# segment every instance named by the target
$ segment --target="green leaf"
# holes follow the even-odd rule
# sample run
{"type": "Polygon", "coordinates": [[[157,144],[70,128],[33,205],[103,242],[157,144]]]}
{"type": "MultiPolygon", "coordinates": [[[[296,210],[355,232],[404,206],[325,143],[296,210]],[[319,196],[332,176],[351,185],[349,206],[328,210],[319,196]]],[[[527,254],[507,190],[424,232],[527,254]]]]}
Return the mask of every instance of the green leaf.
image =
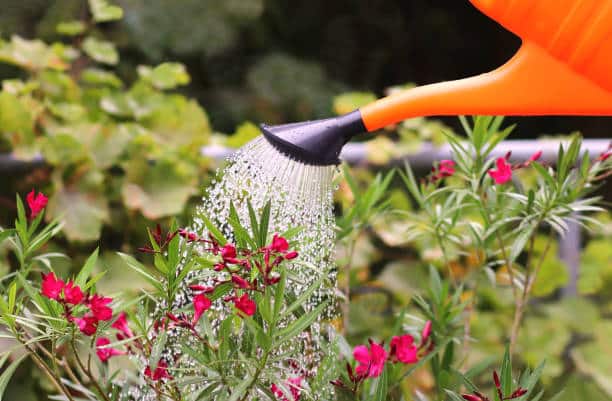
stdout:
{"type": "Polygon", "coordinates": [[[190,77],[184,65],[180,63],[170,62],[165,62],[153,68],[146,66],[139,66],[138,71],[140,77],[149,82],[154,87],[161,90],[173,89],[179,86],[188,84],[190,81],[190,77]]]}
{"type": "Polygon", "coordinates": [[[325,301],[317,306],[316,308],[309,312],[303,315],[298,319],[286,327],[280,330],[277,335],[277,344],[280,344],[293,338],[297,335],[301,333],[312,324],[327,306],[330,301],[325,301]]]}
{"type": "Polygon", "coordinates": [[[123,86],[123,83],[119,77],[112,72],[99,69],[95,68],[86,68],[81,74],[80,78],[83,83],[91,85],[100,86],[107,86],[112,88],[119,89],[123,86]]]}
{"type": "Polygon", "coordinates": [[[100,188],[87,188],[91,182],[102,178],[100,173],[93,172],[80,178],[81,182],[71,187],[61,187],[53,194],[49,200],[48,209],[49,216],[53,218],[61,218],[64,225],[63,230],[67,238],[72,241],[88,241],[97,240],[100,235],[103,223],[109,220],[109,212],[107,200],[100,188]]]}
{"type": "Polygon", "coordinates": [[[95,22],[107,22],[121,19],[123,16],[123,10],[117,6],[111,5],[105,0],[89,0],[89,6],[95,22]]]}
{"type": "Polygon", "coordinates": [[[74,21],[69,21],[57,23],[56,30],[59,34],[70,36],[75,36],[81,34],[85,31],[86,27],[85,22],[77,20],[72,20],[74,21]]]}
{"type": "Polygon", "coordinates": [[[390,369],[389,364],[386,364],[383,369],[382,373],[376,380],[374,384],[374,396],[371,400],[378,401],[386,401],[388,398],[388,390],[389,374],[388,370],[390,369]]]}
{"type": "Polygon", "coordinates": [[[95,250],[88,258],[75,279],[75,284],[81,287],[85,285],[89,276],[90,276],[97,261],[99,253],[99,248],[96,248],[95,250]]]}
{"type": "Polygon", "coordinates": [[[86,54],[94,60],[106,64],[113,65],[117,64],[119,60],[119,56],[117,51],[113,43],[111,42],[100,40],[90,36],[86,38],[83,42],[83,49],[86,54]]]}
{"type": "Polygon", "coordinates": [[[179,214],[184,208],[190,196],[197,193],[197,176],[194,166],[183,161],[166,158],[157,159],[152,163],[148,163],[144,157],[138,157],[130,160],[126,165],[127,174],[122,186],[121,192],[123,200],[127,208],[133,210],[140,210],[143,215],[152,220],[179,214]]]}
{"type": "Polygon", "coordinates": [[[508,344],[507,344],[502,364],[500,374],[502,393],[505,397],[510,395],[512,391],[513,387],[512,374],[512,365],[510,353],[508,344]]]}
{"type": "Polygon", "coordinates": [[[15,230],[13,229],[4,229],[0,227],[0,245],[4,241],[9,237],[15,233],[15,230]]]}
{"type": "Polygon", "coordinates": [[[333,102],[333,109],[336,114],[341,115],[351,112],[361,107],[373,102],[377,99],[373,93],[367,92],[347,92],[349,93],[344,93],[338,96],[334,97],[333,102]]]}
{"type": "Polygon", "coordinates": [[[238,148],[242,146],[261,135],[261,132],[258,126],[249,121],[246,121],[239,125],[236,131],[232,135],[228,137],[226,141],[226,145],[233,148],[238,148]]]}
{"type": "MultiPolygon", "coordinates": [[[[8,365],[0,376],[0,401],[2,401],[4,397],[4,394],[12,376],[17,368],[20,364],[29,354],[25,353],[19,357],[8,365]]],[[[2,357],[1,365],[3,365],[7,358],[8,358],[9,354],[5,354],[7,355],[3,359],[2,357]]]]}
{"type": "Polygon", "coordinates": [[[154,343],[151,351],[151,355],[149,359],[149,365],[152,371],[156,369],[159,360],[161,356],[161,354],[165,347],[167,340],[167,331],[162,330],[158,335],[154,343]]]}
{"type": "Polygon", "coordinates": [[[31,112],[25,104],[16,96],[3,90],[0,94],[0,138],[4,138],[10,143],[13,148],[28,147],[32,145],[34,141],[34,121],[31,112]]]}

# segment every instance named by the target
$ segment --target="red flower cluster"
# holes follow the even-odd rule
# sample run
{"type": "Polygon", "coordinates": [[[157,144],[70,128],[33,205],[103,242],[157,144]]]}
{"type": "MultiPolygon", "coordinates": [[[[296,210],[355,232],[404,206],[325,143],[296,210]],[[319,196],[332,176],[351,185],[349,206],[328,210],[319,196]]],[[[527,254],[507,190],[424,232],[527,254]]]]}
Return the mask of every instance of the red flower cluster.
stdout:
{"type": "Polygon", "coordinates": [[[240,316],[252,316],[256,310],[256,305],[248,292],[264,292],[266,286],[277,284],[280,280],[280,275],[275,270],[283,261],[295,259],[298,255],[297,251],[289,251],[289,243],[284,237],[274,234],[270,244],[255,251],[244,249],[237,249],[235,245],[228,243],[222,246],[212,237],[208,239],[199,238],[195,233],[182,229],[178,231],[180,236],[191,242],[205,243],[209,246],[208,250],[221,258],[214,266],[215,271],[228,273],[229,280],[215,280],[215,286],[191,285],[190,289],[197,293],[212,293],[217,286],[228,283],[232,284],[235,293],[224,298],[224,301],[233,303],[240,316]],[[252,279],[252,271],[254,267],[259,272],[258,277],[252,279]]]}
{"type": "MultiPolygon", "coordinates": [[[[389,353],[385,349],[383,343],[379,344],[369,339],[369,348],[365,345],[359,345],[354,348],[353,355],[358,364],[354,372],[350,364],[347,362],[347,371],[349,378],[353,384],[354,388],[360,383],[367,378],[378,377],[384,371],[384,366],[387,361],[395,363],[400,362],[406,364],[412,364],[418,362],[420,358],[428,353],[432,350],[434,344],[431,338],[431,321],[427,321],[422,331],[420,343],[416,345],[412,336],[408,334],[400,336],[395,336],[391,339],[389,353]]],[[[340,378],[331,382],[334,385],[341,387],[347,387],[340,378]]]]}
{"type": "Polygon", "coordinates": [[[439,165],[436,167],[432,167],[431,174],[424,180],[433,183],[447,177],[454,175],[456,171],[455,168],[455,161],[445,159],[440,161],[439,165]]]}
{"type": "MultiPolygon", "coordinates": [[[[501,387],[501,383],[498,375],[495,370],[493,373],[493,378],[496,390],[498,397],[498,399],[503,401],[508,400],[519,398],[526,394],[528,390],[521,387],[520,386],[516,389],[508,396],[504,397],[501,387]]],[[[490,401],[490,399],[484,395],[476,391],[471,394],[463,394],[461,397],[467,401],[490,401]]]]}
{"type": "Polygon", "coordinates": [[[168,366],[164,360],[160,360],[153,371],[150,366],[145,367],[144,375],[151,380],[156,381],[163,379],[172,379],[167,370],[168,366]]]}
{"type": "Polygon", "coordinates": [[[41,211],[47,206],[48,198],[41,192],[35,195],[35,190],[33,189],[26,197],[26,201],[30,210],[30,214],[29,218],[32,220],[36,218],[41,211]]]}
{"type": "MultiPolygon", "coordinates": [[[[84,335],[88,336],[92,336],[96,334],[98,327],[100,321],[112,321],[113,311],[109,305],[112,301],[112,298],[104,297],[98,294],[84,294],[81,288],[71,280],[66,283],[62,280],[57,278],[53,272],[47,274],[43,274],[43,279],[41,285],[41,294],[46,297],[56,301],[63,305],[64,309],[64,315],[67,320],[75,324],[84,335]],[[90,310],[80,317],[74,315],[75,308],[79,305],[83,305],[90,310]]],[[[107,337],[101,337],[96,340],[96,352],[99,358],[104,362],[113,356],[126,354],[126,352],[107,347],[111,342],[107,337]]],[[[132,337],[133,333],[130,329],[127,322],[125,313],[121,313],[111,327],[118,329],[117,339],[121,340],[132,337]]]]}

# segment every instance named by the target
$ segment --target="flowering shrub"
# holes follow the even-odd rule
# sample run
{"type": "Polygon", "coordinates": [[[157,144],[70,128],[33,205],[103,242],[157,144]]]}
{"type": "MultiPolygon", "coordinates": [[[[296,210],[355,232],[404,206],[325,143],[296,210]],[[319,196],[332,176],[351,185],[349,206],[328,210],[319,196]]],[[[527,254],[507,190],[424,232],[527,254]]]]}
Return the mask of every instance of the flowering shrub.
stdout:
{"type": "MultiPolygon", "coordinates": [[[[514,378],[510,356],[521,357],[519,338],[532,294],[551,246],[538,250],[535,244],[542,226],[552,232],[565,232],[564,218],[593,223],[586,213],[598,211],[597,198],[588,197],[593,185],[610,174],[609,151],[595,157],[579,156],[579,139],[574,139],[566,149],[561,147],[556,169],[540,163],[537,151],[529,159],[513,162],[510,155],[493,160],[488,154],[509,131],[498,132],[500,121],[482,117],[468,133],[468,142],[449,135],[455,154],[454,160],[442,160],[419,183],[409,168],[399,174],[419,209],[395,212],[384,199],[394,175],[379,175],[363,197],[355,197],[356,208],[339,219],[340,238],[353,252],[359,251],[356,243],[376,215],[410,216],[411,226],[402,235],[439,246],[440,260],[432,260],[427,272],[428,289],[412,296],[413,305],[405,305],[393,317],[393,327],[372,333],[357,333],[349,318],[338,333],[326,333],[317,322],[332,300],[326,299],[308,309],[305,304],[326,279],[325,273],[311,285],[300,287],[292,267],[300,261],[300,244],[292,238],[297,229],[282,233],[269,232],[270,203],[258,212],[249,205],[249,223],[240,222],[235,212],[230,212],[231,239],[206,219],[205,235],[172,225],[167,232],[159,225],[148,231],[149,244],[139,247],[141,261],[124,253],[119,256],[147,285],[135,297],[101,292],[97,285],[103,274],[94,274],[99,252],[94,251],[74,276],[62,275],[54,266],[59,255],[46,249],[48,241],[62,230],[58,220],[43,224],[47,197],[33,190],[26,197],[26,206],[18,196],[15,228],[0,230],[0,243],[7,243],[15,256],[15,270],[1,279],[0,315],[4,335],[25,352],[16,358],[9,349],[1,362],[11,361],[0,378],[6,384],[21,362],[28,356],[54,387],[52,392],[71,401],[83,399],[103,401],[145,400],[373,400],[406,399],[406,382],[426,372],[433,381],[427,393],[415,392],[420,399],[483,401],[535,401],[544,397],[538,388],[544,365],[514,378]],[[499,374],[494,370],[492,383],[481,374],[490,370],[491,360],[476,360],[470,350],[479,339],[471,332],[482,288],[507,290],[514,302],[513,319],[504,327],[508,345],[499,374]],[[473,249],[478,270],[463,275],[450,260],[473,249]],[[520,182],[528,171],[536,174],[539,182],[520,182]]],[[[348,314],[353,312],[356,289],[346,293],[348,314]]],[[[353,259],[349,258],[346,287],[350,288],[353,259]]],[[[355,182],[348,179],[352,190],[358,190],[355,182]]]]}

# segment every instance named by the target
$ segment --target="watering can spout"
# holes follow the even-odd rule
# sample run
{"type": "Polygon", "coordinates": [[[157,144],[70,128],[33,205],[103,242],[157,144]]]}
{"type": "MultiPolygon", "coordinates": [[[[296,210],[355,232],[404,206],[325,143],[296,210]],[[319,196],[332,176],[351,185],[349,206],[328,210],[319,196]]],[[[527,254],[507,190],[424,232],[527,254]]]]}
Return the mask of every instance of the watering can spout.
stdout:
{"type": "Polygon", "coordinates": [[[306,163],[326,165],[336,162],[342,146],[354,135],[366,131],[370,132],[412,117],[448,115],[589,115],[612,116],[612,9],[612,0],[469,0],[480,10],[523,39],[523,43],[516,55],[503,66],[491,72],[469,78],[418,87],[384,98],[346,115],[331,119],[273,127],[263,126],[264,134],[270,143],[288,155],[306,163]]]}
{"type": "Polygon", "coordinates": [[[488,115],[612,115],[612,94],[587,78],[575,72],[566,64],[553,57],[537,45],[530,42],[524,42],[517,54],[503,66],[491,72],[469,78],[417,87],[379,100],[361,109],[363,122],[369,132],[404,119],[420,116],[481,114],[488,115]]]}

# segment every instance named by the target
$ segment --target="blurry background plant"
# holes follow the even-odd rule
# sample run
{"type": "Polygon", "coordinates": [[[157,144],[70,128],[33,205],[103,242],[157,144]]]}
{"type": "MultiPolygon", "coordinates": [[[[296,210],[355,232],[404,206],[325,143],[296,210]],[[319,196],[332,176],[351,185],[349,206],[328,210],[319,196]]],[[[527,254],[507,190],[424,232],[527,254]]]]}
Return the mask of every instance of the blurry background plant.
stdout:
{"type": "MultiPolygon", "coordinates": [[[[97,285],[109,293],[145,285],[113,251],[132,252],[146,240],[143,227],[153,220],[167,226],[171,216],[186,224],[213,163],[198,156],[201,143],[221,143],[237,148],[260,133],[253,121],[283,122],[344,112],[400,87],[385,89],[390,85],[410,79],[420,84],[469,75],[496,67],[516,50],[517,40],[464,2],[387,1],[379,3],[313,0],[302,4],[275,0],[189,1],[182,2],[123,0],[114,5],[101,1],[2,0],[0,63],[0,151],[27,161],[39,150],[48,162],[0,173],[0,225],[9,227],[17,211],[13,193],[42,188],[51,198],[49,217],[63,213],[64,231],[43,250],[47,253],[65,251],[74,261],[55,260],[56,267],[63,276],[84,263],[99,238],[101,251],[94,270],[110,269],[97,285]],[[211,132],[208,116],[216,129],[233,135],[211,132]]],[[[429,264],[435,264],[447,282],[448,278],[437,241],[418,240],[405,235],[414,224],[408,217],[383,212],[398,209],[419,212],[397,174],[386,182],[383,168],[391,159],[419,149],[424,140],[439,144],[448,141],[443,132],[462,129],[457,120],[414,119],[400,123],[367,143],[369,167],[351,168],[352,187],[343,178],[336,196],[342,237],[338,251],[338,268],[351,267],[350,316],[344,327],[350,344],[366,344],[369,336],[379,341],[391,338],[399,314],[429,282],[429,264]],[[370,183],[379,172],[382,179],[370,183]]],[[[532,290],[532,299],[517,340],[515,364],[533,366],[546,357],[548,363],[542,377],[547,388],[567,387],[562,400],[584,399],[605,400],[612,394],[609,340],[612,285],[612,221],[607,211],[592,217],[604,226],[586,234],[575,298],[562,291],[571,278],[559,257],[558,241],[551,242],[532,290]]],[[[462,291],[472,317],[470,353],[484,372],[502,352],[513,306],[509,287],[492,287],[487,280],[462,291]]],[[[607,136],[610,120],[595,118],[522,119],[512,138],[582,129],[589,136],[607,136]]],[[[469,247],[451,248],[448,263],[458,279],[472,280],[484,256],[469,247]]],[[[46,378],[31,375],[26,363],[17,372],[8,392],[29,401],[50,388],[46,378]]],[[[420,368],[401,387],[407,393],[429,394],[435,388],[432,373],[420,368]]],[[[0,246],[0,268],[6,273],[15,271],[18,262],[0,246]]],[[[543,255],[548,239],[538,232],[533,243],[534,255],[543,255]]],[[[535,182],[538,173],[530,168],[519,171],[526,185],[535,182]]],[[[495,272],[501,285],[508,276],[495,272]]],[[[609,185],[598,191],[607,197],[609,185]]],[[[417,180],[428,172],[416,171],[417,180]]],[[[489,373],[483,379],[491,387],[489,373]]]]}

